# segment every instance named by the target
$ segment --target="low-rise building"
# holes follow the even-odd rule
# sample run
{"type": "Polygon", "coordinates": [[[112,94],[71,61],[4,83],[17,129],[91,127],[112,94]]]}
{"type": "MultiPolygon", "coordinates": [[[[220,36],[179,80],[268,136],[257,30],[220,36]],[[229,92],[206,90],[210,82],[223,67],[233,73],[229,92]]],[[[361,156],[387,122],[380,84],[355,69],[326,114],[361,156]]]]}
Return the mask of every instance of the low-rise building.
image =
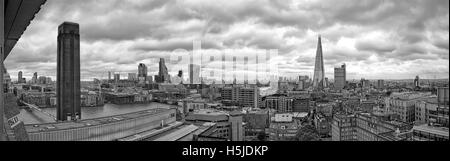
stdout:
{"type": "Polygon", "coordinates": [[[400,116],[401,121],[409,123],[413,123],[415,120],[415,106],[416,102],[422,99],[425,99],[432,95],[430,94],[432,93],[421,93],[411,92],[408,92],[404,93],[398,93],[392,94],[392,96],[386,98],[385,100],[385,104],[388,109],[389,113],[396,114],[400,116]]]}
{"type": "Polygon", "coordinates": [[[275,95],[266,97],[265,102],[265,107],[270,109],[274,109],[278,111],[277,112],[281,113],[285,113],[294,112],[293,109],[293,103],[294,99],[292,97],[288,97],[285,95],[280,95],[279,94],[275,95]]]}
{"type": "Polygon", "coordinates": [[[398,141],[410,139],[407,137],[396,137],[403,133],[407,133],[412,129],[412,124],[398,121],[391,119],[391,116],[384,115],[380,115],[364,113],[357,113],[356,116],[356,136],[358,141],[398,141]]]}
{"type": "Polygon", "coordinates": [[[311,110],[310,105],[311,105],[310,101],[311,102],[310,98],[295,98],[293,101],[293,112],[304,112],[309,113],[311,110]]]}
{"type": "Polygon", "coordinates": [[[355,115],[338,114],[333,117],[332,128],[332,141],[357,141],[356,132],[356,119],[355,115]]]}
{"type": "Polygon", "coordinates": [[[321,135],[323,137],[327,137],[331,136],[331,118],[330,116],[326,116],[322,114],[319,113],[314,116],[314,124],[320,136],[321,135]]]}
{"type": "Polygon", "coordinates": [[[338,114],[333,117],[332,132],[332,140],[335,141],[407,141],[412,140],[412,135],[411,130],[414,125],[396,120],[399,118],[393,115],[381,114],[358,113],[349,115],[343,114],[338,114]]]}
{"type": "Polygon", "coordinates": [[[223,139],[227,140],[236,141],[243,141],[244,139],[243,114],[239,112],[226,112],[209,109],[201,109],[203,110],[198,110],[188,114],[185,118],[186,122],[195,124],[209,122],[215,123],[214,127],[206,131],[197,137],[204,138],[215,138],[219,140],[223,140],[223,139]]]}
{"type": "Polygon", "coordinates": [[[413,137],[414,141],[449,141],[449,128],[445,127],[440,127],[432,126],[428,124],[422,124],[424,125],[414,126],[413,129],[413,137]]]}
{"type": "Polygon", "coordinates": [[[297,134],[298,129],[301,127],[301,123],[298,119],[294,119],[294,115],[291,113],[283,113],[281,114],[275,114],[274,117],[271,117],[271,121],[269,130],[269,140],[272,141],[287,141],[294,140],[297,134]]]}
{"type": "Polygon", "coordinates": [[[247,111],[247,113],[243,116],[243,120],[245,124],[245,136],[246,140],[257,140],[258,135],[262,134],[262,133],[266,134],[266,129],[269,128],[270,123],[269,110],[265,109],[264,110],[258,109],[260,110],[255,110],[247,111]]]}

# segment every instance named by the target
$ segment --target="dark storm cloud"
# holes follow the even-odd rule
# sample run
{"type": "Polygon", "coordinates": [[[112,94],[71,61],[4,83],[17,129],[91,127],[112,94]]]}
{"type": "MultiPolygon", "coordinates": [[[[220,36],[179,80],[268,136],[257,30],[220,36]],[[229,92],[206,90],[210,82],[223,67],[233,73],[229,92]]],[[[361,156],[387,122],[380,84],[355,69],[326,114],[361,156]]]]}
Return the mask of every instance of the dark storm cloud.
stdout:
{"type": "Polygon", "coordinates": [[[278,49],[282,58],[277,61],[292,72],[291,68],[308,69],[313,66],[318,33],[324,38],[324,58],[327,65],[346,62],[356,66],[350,72],[363,74],[362,62],[369,66],[380,66],[395,62],[405,70],[414,73],[408,66],[409,62],[420,60],[428,60],[422,64],[429,66],[438,74],[448,72],[448,64],[434,68],[435,64],[448,60],[449,0],[315,0],[309,1],[287,0],[230,0],[226,1],[198,0],[48,0],[22,37],[15,49],[5,62],[9,70],[28,69],[44,73],[52,73],[54,69],[52,66],[56,59],[56,30],[58,25],[65,21],[71,21],[80,23],[82,47],[81,55],[83,74],[90,77],[105,69],[132,71],[140,61],[145,61],[150,66],[154,59],[166,56],[175,49],[192,50],[193,40],[202,40],[202,49],[221,50],[247,48],[251,50],[268,49],[278,49]],[[40,67],[35,64],[45,64],[40,67]]]}
{"type": "Polygon", "coordinates": [[[378,42],[364,41],[360,41],[356,43],[356,48],[361,51],[372,51],[378,53],[392,52],[393,51],[397,48],[396,47],[394,44],[385,42],[378,42]]]}
{"type": "Polygon", "coordinates": [[[17,46],[14,50],[14,54],[8,56],[7,60],[11,62],[30,63],[41,63],[52,62],[56,62],[56,48],[54,48],[54,44],[46,46],[45,46],[34,49],[29,48],[29,46],[17,46]]]}
{"type": "MultiPolygon", "coordinates": [[[[190,51],[192,51],[194,47],[194,41],[190,40],[166,40],[168,41],[152,42],[145,42],[137,43],[130,48],[130,50],[141,51],[166,51],[170,52],[178,49],[182,49],[190,51]]],[[[222,47],[218,44],[215,44],[215,42],[211,41],[202,41],[201,44],[201,49],[219,49],[222,47]]]]}
{"type": "Polygon", "coordinates": [[[441,49],[447,50],[448,52],[449,48],[449,41],[448,39],[446,40],[437,40],[433,42],[433,45],[438,48],[441,49]]]}

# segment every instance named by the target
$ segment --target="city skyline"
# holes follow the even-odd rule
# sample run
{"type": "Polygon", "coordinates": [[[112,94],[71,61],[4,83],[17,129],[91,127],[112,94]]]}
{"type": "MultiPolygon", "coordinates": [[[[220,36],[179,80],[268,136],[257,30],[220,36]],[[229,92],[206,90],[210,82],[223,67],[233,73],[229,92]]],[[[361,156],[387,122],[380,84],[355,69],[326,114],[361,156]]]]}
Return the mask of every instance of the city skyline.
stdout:
{"type": "MultiPolygon", "coordinates": [[[[200,1],[155,1],[137,2],[117,1],[103,5],[100,1],[90,1],[86,4],[49,0],[45,5],[46,10],[37,14],[11,54],[5,61],[5,65],[14,81],[19,71],[23,71],[23,77],[30,79],[33,72],[56,79],[56,47],[54,30],[61,21],[72,21],[81,23],[81,80],[92,80],[92,78],[107,78],[107,71],[115,71],[123,74],[137,73],[136,64],[143,63],[148,66],[149,75],[156,75],[159,69],[158,64],[159,58],[177,49],[192,50],[193,41],[202,40],[202,49],[206,52],[222,51],[228,49],[236,49],[245,53],[269,49],[278,49],[280,58],[272,60],[279,64],[280,71],[284,76],[293,77],[300,75],[313,76],[317,36],[322,34],[323,55],[326,77],[330,79],[334,78],[333,68],[343,63],[347,65],[347,80],[364,78],[369,79],[413,79],[418,75],[423,79],[448,78],[449,67],[448,62],[448,8],[440,6],[448,6],[448,1],[433,0],[429,1],[357,1],[336,5],[331,1],[310,2],[294,1],[286,4],[275,1],[263,1],[256,5],[250,1],[239,3],[227,2],[215,3],[200,1]],[[68,3],[72,10],[66,11],[62,5],[68,3]],[[143,17],[141,21],[129,21],[139,16],[143,17]],[[132,12],[122,12],[128,9],[132,12]],[[93,12],[92,7],[98,8],[93,12]],[[237,12],[224,12],[230,10],[237,12]],[[374,21],[378,23],[368,23],[374,21]]],[[[180,69],[166,62],[170,75],[175,75],[180,69]]]]}
{"type": "MultiPolygon", "coordinates": [[[[2,83],[0,97],[0,141],[263,141],[415,141],[448,141],[449,129],[448,42],[448,20],[448,8],[440,7],[449,1],[434,0],[430,3],[422,1],[347,1],[345,5],[332,0],[326,2],[313,0],[297,1],[241,1],[235,3],[203,0],[171,1],[95,1],[75,5],[71,1],[59,6],[62,1],[50,0],[23,1],[19,0],[0,0],[0,54],[3,58],[0,65],[2,83]],[[53,27],[53,21],[59,21],[57,27],[53,27]],[[55,69],[57,78],[51,75],[55,69]],[[54,47],[57,54],[51,55],[54,47]],[[28,80],[29,73],[34,73],[28,80]]],[[[240,152],[247,154],[249,146],[231,146],[244,148],[240,152]]]]}

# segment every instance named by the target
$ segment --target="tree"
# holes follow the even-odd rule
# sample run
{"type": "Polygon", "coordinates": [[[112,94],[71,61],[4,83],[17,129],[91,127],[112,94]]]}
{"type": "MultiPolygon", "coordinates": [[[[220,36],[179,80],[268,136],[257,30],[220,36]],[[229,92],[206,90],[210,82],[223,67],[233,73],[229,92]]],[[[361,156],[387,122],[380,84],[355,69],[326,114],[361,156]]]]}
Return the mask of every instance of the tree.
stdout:
{"type": "Polygon", "coordinates": [[[266,134],[263,130],[263,132],[260,132],[257,136],[258,140],[261,141],[266,141],[266,134]]]}
{"type": "Polygon", "coordinates": [[[305,125],[297,131],[296,137],[296,141],[320,141],[320,136],[318,132],[313,125],[305,125]]]}

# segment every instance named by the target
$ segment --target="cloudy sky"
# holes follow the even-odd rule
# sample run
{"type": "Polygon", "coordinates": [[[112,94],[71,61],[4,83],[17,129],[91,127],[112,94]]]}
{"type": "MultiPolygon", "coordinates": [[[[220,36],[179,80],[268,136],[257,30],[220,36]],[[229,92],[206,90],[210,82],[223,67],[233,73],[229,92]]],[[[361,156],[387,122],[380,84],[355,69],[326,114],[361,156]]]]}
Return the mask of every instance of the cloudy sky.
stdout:
{"type": "MultiPolygon", "coordinates": [[[[147,64],[151,75],[156,74],[158,58],[166,56],[176,49],[192,50],[192,41],[202,41],[203,51],[213,53],[232,49],[240,53],[254,53],[269,49],[278,49],[279,57],[270,61],[279,65],[279,71],[287,76],[312,75],[318,34],[322,35],[324,58],[326,77],[333,78],[333,68],[343,63],[347,64],[348,79],[411,79],[418,75],[424,78],[448,78],[449,68],[449,0],[269,0],[76,0],[48,0],[32,22],[5,62],[6,67],[15,81],[19,70],[23,71],[25,77],[30,78],[34,72],[55,78],[56,72],[56,42],[58,25],[65,21],[79,22],[81,33],[81,71],[82,79],[89,80],[94,77],[107,78],[107,71],[121,72],[125,78],[128,72],[137,72],[138,62],[147,64]]],[[[169,63],[168,68],[174,73],[179,69],[169,63]]]]}

